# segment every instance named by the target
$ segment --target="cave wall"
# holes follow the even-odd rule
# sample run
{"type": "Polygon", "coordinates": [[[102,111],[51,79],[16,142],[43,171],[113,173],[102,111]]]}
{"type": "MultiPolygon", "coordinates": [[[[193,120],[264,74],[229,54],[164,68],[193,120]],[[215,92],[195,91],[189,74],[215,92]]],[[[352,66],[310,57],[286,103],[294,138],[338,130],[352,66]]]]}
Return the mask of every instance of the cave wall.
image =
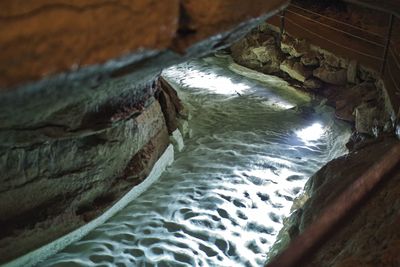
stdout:
{"type": "Polygon", "coordinates": [[[160,1],[146,0],[118,0],[114,1],[90,0],[81,1],[47,0],[23,1],[16,0],[0,3],[0,181],[0,264],[45,244],[79,227],[97,216],[135,185],[141,182],[170,142],[169,135],[179,126],[178,119],[185,119],[186,115],[175,93],[159,77],[162,69],[193,57],[198,57],[227,46],[245,34],[251,29],[286,6],[289,1],[281,0],[266,1],[214,0],[205,1],[183,0],[160,1]]]}
{"type": "MultiPolygon", "coordinates": [[[[212,36],[217,47],[230,37],[222,33],[235,27],[242,22],[258,17],[281,8],[289,1],[279,0],[268,1],[258,0],[252,0],[250,4],[239,0],[229,1],[225,0],[211,1],[177,0],[160,1],[148,0],[118,0],[114,1],[96,0],[73,1],[57,0],[53,1],[47,0],[19,1],[1,1],[0,6],[0,42],[2,50],[0,57],[0,88],[5,91],[18,85],[67,71],[72,71],[87,66],[105,63],[109,60],[134,54],[142,58],[149,57],[143,51],[155,53],[168,49],[185,53],[186,49],[198,42],[212,36]],[[221,33],[221,36],[214,36],[221,33]]],[[[204,47],[204,51],[209,51],[215,47],[204,47]]]]}
{"type": "Polygon", "coordinates": [[[351,0],[335,3],[328,1],[317,2],[301,0],[296,0],[282,13],[283,18],[279,15],[269,18],[268,23],[298,39],[303,40],[321,49],[332,52],[336,56],[355,61],[357,66],[374,75],[375,80],[381,79],[396,117],[400,119],[399,75],[400,71],[399,32],[400,19],[398,4],[394,1],[353,1],[368,4],[366,7],[359,4],[352,4],[351,0]]]}

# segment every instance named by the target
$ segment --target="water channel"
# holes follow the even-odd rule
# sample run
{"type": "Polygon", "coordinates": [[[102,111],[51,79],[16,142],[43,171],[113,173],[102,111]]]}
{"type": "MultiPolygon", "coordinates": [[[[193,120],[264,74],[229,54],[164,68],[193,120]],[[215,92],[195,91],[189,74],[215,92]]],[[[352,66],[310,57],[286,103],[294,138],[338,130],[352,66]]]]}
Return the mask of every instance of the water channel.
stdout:
{"type": "Polygon", "coordinates": [[[80,240],[43,262],[39,266],[234,266],[262,266],[266,260],[266,255],[282,225],[283,218],[289,214],[293,199],[300,194],[307,179],[329,160],[344,153],[344,145],[350,134],[349,126],[333,120],[332,110],[306,95],[291,88],[282,80],[248,70],[233,63],[229,57],[210,57],[191,61],[165,70],[163,75],[178,91],[180,97],[192,114],[190,122],[191,137],[185,140],[185,149],[175,154],[175,161],[154,185],[115,216],[80,240]]]}

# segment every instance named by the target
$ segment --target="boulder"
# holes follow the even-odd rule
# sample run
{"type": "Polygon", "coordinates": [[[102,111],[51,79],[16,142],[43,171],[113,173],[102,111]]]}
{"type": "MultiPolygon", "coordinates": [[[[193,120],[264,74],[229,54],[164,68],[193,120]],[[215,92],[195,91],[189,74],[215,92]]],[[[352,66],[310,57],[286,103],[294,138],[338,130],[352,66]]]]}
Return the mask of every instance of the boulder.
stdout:
{"type": "Polygon", "coordinates": [[[379,115],[378,108],[365,102],[355,108],[355,127],[357,132],[359,133],[363,133],[372,135],[374,132],[373,130],[376,126],[379,115]]]}
{"type": "Polygon", "coordinates": [[[291,77],[301,82],[305,82],[307,78],[308,78],[312,75],[311,71],[306,69],[300,62],[295,61],[292,59],[285,59],[280,65],[280,70],[284,71],[285,72],[291,77]]]}
{"type": "Polygon", "coordinates": [[[324,55],[323,59],[323,63],[330,66],[337,68],[347,68],[349,63],[347,59],[342,58],[328,51],[324,50],[323,51],[319,51],[324,55]]]}
{"type": "Polygon", "coordinates": [[[232,57],[236,63],[244,66],[264,73],[271,74],[280,71],[280,64],[284,57],[282,53],[279,49],[275,44],[267,45],[260,45],[252,46],[253,42],[249,40],[245,39],[231,46],[232,57]]]}
{"type": "Polygon", "coordinates": [[[309,89],[318,89],[322,87],[322,82],[316,78],[308,78],[308,79],[304,81],[304,86],[309,89]]]}
{"type": "Polygon", "coordinates": [[[375,80],[379,80],[379,74],[374,71],[371,69],[367,67],[365,67],[361,65],[359,65],[357,69],[357,73],[360,80],[363,81],[369,81],[371,82],[375,80]]]}
{"type": "Polygon", "coordinates": [[[304,66],[315,67],[319,66],[320,61],[319,60],[317,53],[312,51],[310,51],[306,53],[301,57],[300,61],[304,66]]]}
{"type": "Polygon", "coordinates": [[[327,65],[323,65],[313,71],[313,75],[323,81],[327,83],[328,83],[336,85],[345,85],[347,82],[347,70],[345,69],[340,69],[331,67],[327,65]]]}
{"type": "Polygon", "coordinates": [[[306,42],[305,40],[299,40],[292,37],[286,34],[282,35],[281,45],[280,47],[283,52],[292,56],[293,57],[300,57],[307,53],[309,50],[309,46],[306,42]]]}
{"type": "Polygon", "coordinates": [[[360,84],[343,91],[337,95],[337,99],[335,103],[336,110],[335,113],[336,117],[339,119],[351,122],[355,121],[354,109],[358,106],[363,102],[370,102],[378,97],[377,93],[377,89],[373,83],[364,82],[360,84]]]}
{"type": "Polygon", "coordinates": [[[356,60],[351,60],[349,63],[347,70],[347,80],[349,83],[356,84],[358,83],[357,70],[358,64],[356,60]]]}

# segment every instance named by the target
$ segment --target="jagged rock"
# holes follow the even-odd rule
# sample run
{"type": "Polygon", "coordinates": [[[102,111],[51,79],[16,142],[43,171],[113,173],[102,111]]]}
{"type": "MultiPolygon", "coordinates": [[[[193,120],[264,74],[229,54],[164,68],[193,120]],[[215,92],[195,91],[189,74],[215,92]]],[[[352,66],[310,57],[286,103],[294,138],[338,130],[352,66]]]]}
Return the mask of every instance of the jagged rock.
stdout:
{"type": "Polygon", "coordinates": [[[377,127],[379,115],[377,107],[369,104],[367,103],[362,103],[362,104],[355,108],[355,125],[356,131],[360,133],[371,134],[371,136],[374,132],[373,131],[374,127],[377,127]]]}
{"type": "Polygon", "coordinates": [[[357,75],[361,81],[369,81],[371,82],[375,80],[379,80],[379,75],[373,71],[373,70],[363,66],[364,65],[359,65],[358,68],[357,75]]]}
{"type": "Polygon", "coordinates": [[[310,51],[306,53],[301,57],[300,62],[305,66],[314,67],[319,66],[320,61],[319,60],[318,56],[317,56],[316,52],[312,51],[310,51]]]}
{"type": "Polygon", "coordinates": [[[285,53],[290,55],[294,57],[300,57],[305,54],[309,51],[309,47],[305,40],[299,40],[292,37],[286,34],[285,33],[282,37],[281,44],[281,50],[285,53]]]}
{"type": "Polygon", "coordinates": [[[357,72],[357,68],[358,64],[356,60],[351,60],[349,63],[347,70],[347,81],[350,83],[356,84],[358,83],[357,72]]]}
{"type": "Polygon", "coordinates": [[[43,143],[30,146],[11,149],[1,147],[0,166],[2,172],[0,188],[0,215],[0,225],[5,236],[9,238],[13,237],[13,251],[5,254],[3,249],[9,249],[11,246],[3,246],[7,239],[0,239],[0,255],[4,255],[8,258],[33,249],[59,237],[76,227],[76,223],[84,224],[86,219],[79,218],[84,212],[93,212],[92,203],[107,194],[108,202],[103,204],[105,208],[124,193],[139,182],[138,180],[128,181],[119,178],[124,175],[131,159],[147,144],[155,138],[160,141],[155,142],[154,147],[160,147],[147,154],[155,160],[144,162],[143,167],[154,163],[169,143],[168,134],[159,103],[153,98],[140,114],[114,123],[108,128],[82,136],[71,137],[57,140],[49,140],[43,143]],[[60,228],[60,224],[52,224],[45,239],[39,239],[32,243],[24,242],[24,236],[29,236],[38,230],[32,227],[38,223],[60,216],[66,212],[71,213],[70,217],[74,217],[75,222],[68,227],[60,228]],[[14,232],[16,224],[26,231],[14,232]],[[16,195],[18,199],[18,210],[16,206],[16,195]],[[120,189],[123,184],[126,191],[120,189]],[[41,216],[32,216],[37,213],[41,216]]]}
{"type": "Polygon", "coordinates": [[[263,46],[274,45],[276,44],[276,39],[272,32],[259,32],[256,36],[258,43],[263,46]]]}
{"type": "Polygon", "coordinates": [[[311,71],[306,69],[301,63],[290,59],[285,59],[280,65],[280,70],[284,71],[285,72],[291,77],[301,82],[305,82],[307,78],[308,78],[312,75],[311,71]]]}
{"type": "Polygon", "coordinates": [[[160,77],[158,84],[158,93],[157,98],[161,106],[162,111],[164,115],[169,134],[172,134],[178,127],[178,117],[180,113],[183,109],[183,106],[178,97],[176,91],[172,87],[164,78],[160,77]]]}
{"type": "Polygon", "coordinates": [[[308,78],[308,79],[304,81],[304,86],[309,89],[318,89],[322,87],[322,82],[319,80],[315,78],[308,78]]]}
{"type": "Polygon", "coordinates": [[[269,74],[278,72],[280,70],[279,66],[283,59],[282,53],[276,45],[274,44],[263,46],[259,45],[247,39],[245,39],[235,44],[231,47],[232,55],[232,59],[239,64],[252,69],[257,70],[261,72],[269,74]],[[254,45],[256,46],[252,46],[252,42],[254,45]]]}
{"type": "Polygon", "coordinates": [[[335,105],[336,109],[335,114],[337,118],[351,122],[355,121],[354,109],[358,106],[363,102],[370,101],[377,98],[377,89],[373,83],[365,82],[358,85],[352,87],[346,90],[343,90],[337,97],[335,105]]]}
{"type": "Polygon", "coordinates": [[[324,50],[320,50],[321,54],[323,54],[323,64],[328,65],[335,68],[340,68],[347,69],[349,63],[347,59],[339,57],[331,52],[324,50]]]}
{"type": "Polygon", "coordinates": [[[336,85],[345,85],[347,82],[347,70],[345,69],[341,69],[333,68],[329,66],[325,65],[323,65],[313,71],[313,75],[323,81],[327,83],[333,84],[336,85]]]}
{"type": "Polygon", "coordinates": [[[0,167],[2,171],[0,191],[0,214],[4,215],[0,222],[6,218],[11,221],[15,216],[19,216],[39,206],[54,197],[66,194],[78,196],[85,193],[84,188],[88,188],[91,183],[102,181],[110,181],[122,170],[133,155],[137,152],[154,136],[165,126],[163,115],[159,103],[154,100],[139,116],[122,121],[102,131],[93,133],[86,136],[50,141],[40,144],[12,149],[2,148],[1,153],[0,167]],[[19,194],[20,209],[15,209],[12,195],[19,194]],[[40,195],[31,194],[27,192],[41,192],[40,195]],[[101,171],[93,166],[102,166],[101,171]]]}

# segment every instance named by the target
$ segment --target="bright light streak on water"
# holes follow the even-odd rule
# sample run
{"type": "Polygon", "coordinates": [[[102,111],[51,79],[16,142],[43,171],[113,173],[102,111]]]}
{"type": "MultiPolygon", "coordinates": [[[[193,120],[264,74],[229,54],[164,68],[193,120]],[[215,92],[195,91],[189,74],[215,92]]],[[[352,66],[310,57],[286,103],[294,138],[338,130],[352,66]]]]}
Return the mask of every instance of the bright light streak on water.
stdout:
{"type": "Polygon", "coordinates": [[[328,160],[343,153],[344,144],[350,133],[348,127],[333,121],[331,113],[325,108],[317,107],[318,113],[306,114],[288,107],[302,106],[309,103],[309,97],[287,88],[287,84],[272,77],[256,73],[233,64],[228,58],[210,58],[186,63],[166,70],[163,75],[179,89],[178,93],[190,110],[193,117],[190,123],[194,136],[186,142],[186,148],[176,155],[176,161],[151,188],[106,223],[39,266],[242,266],[263,266],[268,251],[282,225],[283,218],[289,214],[293,199],[300,193],[307,179],[328,160]]]}
{"type": "Polygon", "coordinates": [[[239,94],[244,94],[245,90],[250,88],[249,86],[243,83],[235,83],[228,77],[224,76],[220,76],[213,73],[209,73],[195,69],[191,69],[186,71],[185,81],[184,85],[189,87],[200,88],[218,94],[228,95],[239,94]]]}
{"type": "Polygon", "coordinates": [[[319,123],[315,123],[310,126],[296,132],[297,136],[303,141],[307,143],[308,142],[315,141],[321,139],[324,133],[324,129],[322,125],[319,123]]]}

